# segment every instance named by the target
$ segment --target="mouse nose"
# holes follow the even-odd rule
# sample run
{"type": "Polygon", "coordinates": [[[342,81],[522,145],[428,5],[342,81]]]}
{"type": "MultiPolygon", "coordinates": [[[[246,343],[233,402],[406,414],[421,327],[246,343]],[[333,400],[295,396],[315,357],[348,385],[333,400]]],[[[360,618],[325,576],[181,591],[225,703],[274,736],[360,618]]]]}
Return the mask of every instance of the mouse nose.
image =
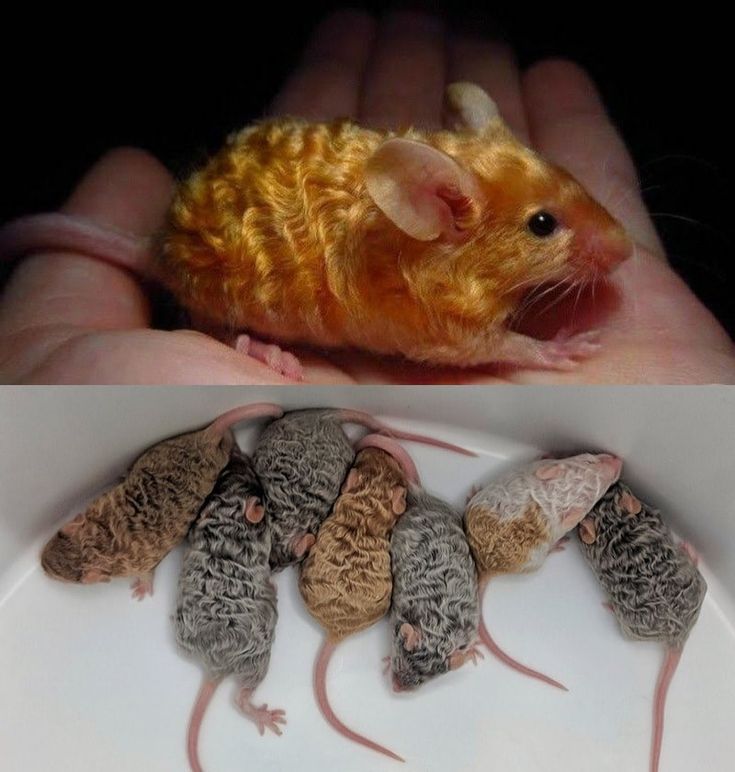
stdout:
{"type": "Polygon", "coordinates": [[[605,228],[595,227],[583,227],[575,231],[572,250],[572,259],[580,266],[591,270],[597,273],[608,273],[630,256],[633,248],[632,242],[622,227],[616,223],[605,228]]]}

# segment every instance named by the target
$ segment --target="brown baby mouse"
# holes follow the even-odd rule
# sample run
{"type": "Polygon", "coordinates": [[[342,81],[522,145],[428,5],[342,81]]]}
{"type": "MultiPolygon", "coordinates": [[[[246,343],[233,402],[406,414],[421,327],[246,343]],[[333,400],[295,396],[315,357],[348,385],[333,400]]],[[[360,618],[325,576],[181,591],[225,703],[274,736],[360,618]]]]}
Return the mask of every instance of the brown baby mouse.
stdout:
{"type": "Polygon", "coordinates": [[[578,534],[584,555],[609,598],[611,608],[625,636],[631,639],[661,641],[666,647],[666,655],[660,672],[654,700],[650,768],[651,772],[658,771],[663,735],[666,693],[681,658],[684,645],[698,618],[707,589],[705,580],[697,568],[698,559],[693,549],[686,543],[677,544],[672,533],[657,510],[636,497],[627,485],[619,482],[608,491],[579,525],[578,534]]]}
{"type": "Polygon", "coordinates": [[[316,661],[314,673],[314,691],[321,712],[330,725],[346,738],[400,761],[402,757],[347,728],[335,714],[328,700],[326,680],[328,666],[337,644],[345,638],[366,628],[385,616],[390,606],[392,583],[390,560],[390,534],[396,520],[406,509],[407,482],[418,484],[418,473],[409,455],[395,440],[378,435],[368,435],[356,445],[357,455],[331,511],[320,527],[316,540],[301,568],[299,587],[308,610],[324,629],[327,634],[316,661]]]}
{"type": "Polygon", "coordinates": [[[259,403],[233,409],[225,413],[204,429],[176,436],[158,443],[146,451],[135,461],[122,481],[93,501],[86,510],[62,527],[42,550],[41,564],[46,574],[55,579],[84,584],[109,581],[113,577],[134,576],[133,595],[139,599],[153,592],[153,573],[156,566],[184,537],[221,471],[228,462],[234,441],[230,427],[237,422],[264,416],[279,418],[284,412],[275,404],[259,403]]]}
{"type": "Polygon", "coordinates": [[[267,426],[258,439],[253,458],[254,467],[263,486],[266,505],[269,514],[272,539],[271,565],[276,571],[301,561],[314,543],[319,526],[331,510],[354,459],[353,446],[342,427],[344,423],[355,423],[367,428],[372,432],[388,434],[395,438],[415,441],[469,455],[473,453],[455,445],[421,435],[395,430],[360,410],[315,408],[290,412],[267,426]]]}
{"type": "Polygon", "coordinates": [[[230,460],[218,479],[189,535],[189,547],[184,557],[178,588],[178,598],[175,618],[176,640],[182,650],[205,667],[205,676],[190,719],[187,746],[190,765],[193,772],[202,772],[198,754],[198,734],[206,708],[220,681],[229,676],[236,676],[240,687],[236,703],[244,715],[256,724],[261,735],[268,729],[280,735],[280,725],[285,723],[284,710],[270,710],[267,705],[255,706],[252,694],[265,677],[269,665],[277,618],[276,593],[269,565],[270,535],[262,499],[262,491],[249,458],[235,446],[230,460]]]}
{"type": "Polygon", "coordinates": [[[632,245],[620,224],[569,174],[521,144],[500,117],[494,102],[478,85],[457,82],[447,87],[446,100],[454,130],[431,131],[413,127],[396,131],[367,129],[347,120],[315,124],[292,118],[269,118],[234,134],[212,159],[177,188],[164,230],[148,242],[61,214],[35,216],[11,224],[0,234],[0,250],[6,257],[42,249],[81,251],[140,272],[146,270],[168,287],[205,329],[219,328],[243,352],[262,359],[287,377],[302,378],[299,361],[242,333],[246,332],[282,345],[304,344],[330,349],[354,348],[380,355],[400,355],[415,361],[464,367],[497,363],[541,369],[567,370],[599,348],[594,330],[541,341],[512,330],[512,324],[527,298],[542,287],[583,285],[606,275],[630,254],[632,245]]]}
{"type": "MultiPolygon", "coordinates": [[[[512,469],[474,494],[467,504],[465,515],[465,528],[480,579],[480,595],[481,605],[489,580],[496,575],[531,572],[539,568],[555,545],[587,515],[598,500],[618,478],[623,464],[614,455],[586,453],[564,459],[543,459],[512,469]]],[[[517,662],[499,648],[488,631],[481,612],[479,628],[481,641],[501,661],[520,672],[566,690],[562,684],[517,662]]]]}
{"type": "Polygon", "coordinates": [[[406,512],[400,517],[393,530],[390,547],[393,582],[390,615],[392,642],[390,665],[393,690],[398,693],[413,690],[435,677],[459,668],[468,661],[482,656],[476,645],[479,617],[477,574],[463,528],[461,512],[435,496],[414,485],[409,487],[406,512]]]}

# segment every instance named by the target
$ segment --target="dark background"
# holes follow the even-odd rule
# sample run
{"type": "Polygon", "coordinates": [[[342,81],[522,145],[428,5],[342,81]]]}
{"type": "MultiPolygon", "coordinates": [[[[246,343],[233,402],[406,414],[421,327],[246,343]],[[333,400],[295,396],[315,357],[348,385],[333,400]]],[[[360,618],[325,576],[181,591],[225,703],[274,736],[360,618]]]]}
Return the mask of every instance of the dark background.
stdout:
{"type": "MultiPolygon", "coordinates": [[[[98,6],[96,11],[17,9],[17,21],[6,25],[0,60],[5,77],[4,182],[0,194],[0,221],[25,212],[57,207],[83,172],[106,149],[119,144],[138,145],[151,151],[176,173],[217,148],[226,133],[257,117],[295,63],[312,27],[335,3],[268,4],[253,6],[209,2],[164,11],[128,3],[116,7],[98,6]]],[[[552,2],[539,6],[514,1],[512,9],[459,1],[449,4],[448,17],[470,22],[479,31],[498,23],[515,44],[523,66],[543,56],[562,55],[577,60],[591,71],[637,162],[646,198],[675,268],[735,337],[735,313],[730,295],[735,287],[733,200],[733,166],[732,35],[724,16],[699,3],[687,14],[670,11],[645,19],[646,5],[590,4],[585,12],[552,2]]],[[[379,14],[389,3],[374,3],[363,6],[379,14]]]]}

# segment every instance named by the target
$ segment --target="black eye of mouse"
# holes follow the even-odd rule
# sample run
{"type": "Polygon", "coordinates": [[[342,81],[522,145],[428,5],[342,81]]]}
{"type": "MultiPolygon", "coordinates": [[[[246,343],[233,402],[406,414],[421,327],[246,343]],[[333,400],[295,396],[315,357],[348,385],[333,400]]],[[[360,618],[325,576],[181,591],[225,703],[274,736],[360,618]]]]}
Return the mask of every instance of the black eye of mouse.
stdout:
{"type": "Polygon", "coordinates": [[[528,228],[536,237],[546,237],[550,235],[555,231],[558,224],[556,220],[550,213],[543,211],[539,211],[532,215],[528,221],[528,228]]]}

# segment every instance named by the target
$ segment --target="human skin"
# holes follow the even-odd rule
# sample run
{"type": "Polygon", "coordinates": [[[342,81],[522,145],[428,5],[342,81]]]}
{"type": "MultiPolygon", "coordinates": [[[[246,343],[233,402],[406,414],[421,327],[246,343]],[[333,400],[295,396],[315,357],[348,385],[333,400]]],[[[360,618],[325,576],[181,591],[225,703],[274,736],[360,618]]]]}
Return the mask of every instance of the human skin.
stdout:
{"type": "MultiPolygon", "coordinates": [[[[543,337],[553,316],[600,329],[603,349],[571,371],[434,368],[357,353],[334,353],[327,358],[297,349],[307,383],[666,383],[735,382],[735,347],[723,329],[670,267],[642,200],[633,163],[590,78],[576,64],[548,59],[521,73],[507,44],[451,31],[442,21],[412,12],[392,12],[378,22],[362,12],[342,11],[327,18],[317,27],[302,60],[272,104],[270,112],[320,120],[349,115],[368,126],[412,124],[440,128],[443,87],[453,81],[474,81],[487,90],[518,137],[553,161],[567,168],[625,227],[636,243],[635,254],[614,273],[614,299],[607,303],[573,296],[536,320],[534,331],[543,337]]],[[[0,307],[0,381],[19,383],[289,383],[266,366],[199,332],[152,330],[150,302],[140,282],[126,271],[84,255],[43,253],[27,257],[10,277],[0,307]]],[[[124,148],[108,152],[84,177],[61,210],[144,237],[161,226],[172,193],[173,179],[160,163],[142,150],[124,148]]]]}

